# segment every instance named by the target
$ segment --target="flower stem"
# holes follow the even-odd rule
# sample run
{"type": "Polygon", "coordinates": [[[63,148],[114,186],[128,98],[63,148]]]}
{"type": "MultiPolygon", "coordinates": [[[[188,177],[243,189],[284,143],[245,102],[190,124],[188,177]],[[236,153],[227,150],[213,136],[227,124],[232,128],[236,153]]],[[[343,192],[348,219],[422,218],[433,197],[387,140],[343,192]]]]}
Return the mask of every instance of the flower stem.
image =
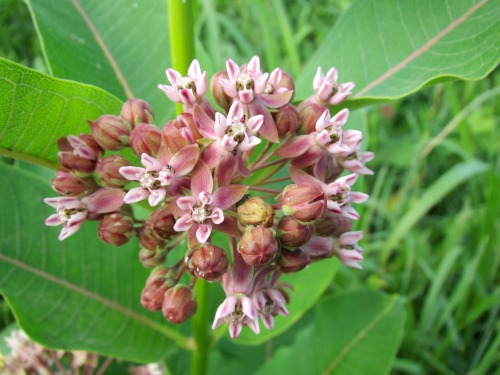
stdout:
{"type": "MultiPolygon", "coordinates": [[[[170,36],[172,67],[183,75],[187,73],[188,68],[195,55],[194,21],[193,10],[193,0],[168,0],[169,28],[170,36]]],[[[178,115],[183,112],[182,105],[176,105],[178,115]]]]}
{"type": "Polygon", "coordinates": [[[192,375],[201,375],[206,373],[210,343],[211,339],[208,324],[207,324],[210,318],[208,306],[208,282],[202,279],[198,279],[194,288],[196,295],[198,306],[197,312],[192,319],[192,327],[196,343],[196,348],[192,355],[191,363],[192,365],[191,371],[192,375]]]}

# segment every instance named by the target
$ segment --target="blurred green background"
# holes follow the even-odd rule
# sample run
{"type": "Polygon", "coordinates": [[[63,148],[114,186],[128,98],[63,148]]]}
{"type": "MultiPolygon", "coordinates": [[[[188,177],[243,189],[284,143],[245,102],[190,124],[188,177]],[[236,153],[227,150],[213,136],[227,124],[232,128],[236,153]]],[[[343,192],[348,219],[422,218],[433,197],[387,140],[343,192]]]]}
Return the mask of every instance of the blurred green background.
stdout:
{"type": "MultiPolygon", "coordinates": [[[[366,252],[363,272],[343,267],[326,293],[334,294],[340,291],[367,287],[397,294],[404,298],[407,315],[405,335],[393,370],[394,374],[480,374],[499,373],[500,354],[500,289],[499,284],[500,244],[500,145],[498,83],[500,76],[497,69],[485,79],[477,82],[451,82],[430,87],[404,99],[367,108],[363,113],[363,123],[345,125],[365,129],[366,135],[365,148],[376,153],[376,158],[368,165],[376,174],[359,180],[356,190],[370,193],[370,201],[356,208],[362,217],[356,228],[366,231],[362,245],[366,252]]],[[[242,64],[255,54],[261,55],[262,65],[269,69],[279,66],[295,75],[314,51],[350,1],[296,1],[284,8],[276,5],[283,2],[210,0],[196,3],[197,19],[196,32],[205,50],[210,51],[212,46],[223,52],[213,57],[215,66],[222,70],[227,56],[242,64]],[[293,48],[282,42],[282,36],[274,23],[275,14],[281,10],[293,37],[293,48]]],[[[44,72],[46,71],[38,41],[26,7],[21,0],[0,0],[0,56],[44,72]]],[[[5,326],[14,320],[3,300],[0,305],[0,325],[5,326]]]]}

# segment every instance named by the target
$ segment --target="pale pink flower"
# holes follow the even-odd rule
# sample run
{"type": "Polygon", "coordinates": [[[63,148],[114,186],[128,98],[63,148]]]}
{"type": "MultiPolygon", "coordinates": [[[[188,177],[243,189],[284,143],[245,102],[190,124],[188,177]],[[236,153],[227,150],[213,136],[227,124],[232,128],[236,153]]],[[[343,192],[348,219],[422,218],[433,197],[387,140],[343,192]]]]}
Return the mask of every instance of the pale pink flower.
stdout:
{"type": "Polygon", "coordinates": [[[187,106],[192,106],[195,104],[200,103],[207,90],[207,80],[205,70],[202,74],[198,60],[194,59],[192,62],[188,70],[188,75],[184,77],[178,72],[170,68],[166,70],[167,77],[171,85],[157,85],[167,96],[171,100],[176,103],[182,103],[187,106]]]}
{"type": "Polygon", "coordinates": [[[337,69],[333,67],[327,73],[325,77],[321,68],[319,66],[313,81],[313,86],[317,103],[327,106],[330,105],[336,105],[344,101],[348,97],[350,96],[355,85],[353,82],[349,82],[340,84],[337,82],[338,78],[338,73],[337,69]]]}
{"type": "Polygon", "coordinates": [[[217,191],[213,192],[214,185],[212,175],[209,168],[204,162],[200,160],[193,171],[191,179],[191,190],[192,196],[177,197],[175,203],[172,208],[178,218],[174,226],[174,230],[178,232],[189,231],[190,238],[195,239],[200,243],[205,243],[208,239],[212,230],[213,224],[219,225],[223,223],[225,219],[223,211],[233,205],[241,199],[247,190],[247,186],[237,185],[231,185],[219,187],[217,191]]]}
{"type": "Polygon", "coordinates": [[[373,171],[366,167],[365,164],[370,161],[375,157],[375,153],[367,151],[365,152],[361,151],[361,146],[363,139],[360,139],[351,147],[349,151],[344,152],[340,155],[336,155],[335,161],[339,166],[348,170],[353,173],[361,175],[372,175],[373,171]]]}
{"type": "Polygon", "coordinates": [[[331,237],[313,236],[307,244],[301,246],[301,250],[308,254],[311,260],[317,260],[331,257],[333,255],[334,245],[334,239],[331,237]]]}
{"type": "Polygon", "coordinates": [[[363,254],[364,250],[358,245],[358,241],[362,240],[363,235],[363,231],[352,231],[341,234],[334,247],[334,253],[340,260],[344,264],[350,267],[362,269],[362,267],[359,262],[363,261],[363,254]]]}
{"type": "Polygon", "coordinates": [[[306,182],[313,183],[320,186],[327,197],[327,210],[331,212],[341,214],[351,219],[358,220],[359,216],[355,209],[351,207],[351,203],[362,203],[368,199],[368,195],[360,192],[352,192],[351,187],[357,179],[358,175],[352,174],[339,178],[331,183],[327,184],[292,165],[290,165],[290,175],[296,184],[306,182]]]}
{"type": "Polygon", "coordinates": [[[228,271],[222,276],[222,284],[226,297],[222,304],[218,307],[212,327],[212,329],[215,329],[225,322],[229,322],[229,330],[230,336],[234,339],[239,335],[244,325],[250,327],[256,334],[260,333],[258,318],[258,311],[254,302],[250,297],[254,291],[254,267],[246,264],[239,253],[235,251],[233,265],[228,267],[228,271]]]}

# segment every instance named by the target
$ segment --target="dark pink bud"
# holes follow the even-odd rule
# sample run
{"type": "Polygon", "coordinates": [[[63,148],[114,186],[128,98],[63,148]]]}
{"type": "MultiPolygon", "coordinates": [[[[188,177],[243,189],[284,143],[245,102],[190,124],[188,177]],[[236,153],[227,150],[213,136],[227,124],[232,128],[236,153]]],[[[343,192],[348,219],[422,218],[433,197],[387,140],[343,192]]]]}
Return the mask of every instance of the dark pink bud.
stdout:
{"type": "Polygon", "coordinates": [[[315,222],[315,231],[317,235],[326,237],[333,236],[337,237],[346,232],[352,231],[352,219],[348,218],[344,214],[329,213],[325,217],[320,219],[315,222]]]}
{"type": "Polygon", "coordinates": [[[188,143],[192,144],[196,143],[196,140],[202,138],[202,136],[199,132],[197,128],[192,114],[188,113],[181,113],[174,122],[174,126],[179,130],[182,135],[188,142],[188,143]]]}
{"type": "Polygon", "coordinates": [[[56,177],[51,180],[52,188],[59,194],[63,196],[68,196],[77,197],[85,195],[90,193],[95,190],[97,186],[93,178],[89,177],[83,178],[78,177],[73,174],[69,170],[64,168],[61,168],[56,171],[56,177]]]}
{"type": "Polygon", "coordinates": [[[141,247],[149,250],[154,251],[159,248],[165,247],[165,240],[159,236],[151,226],[147,225],[143,225],[138,232],[138,236],[141,247]]]}
{"type": "Polygon", "coordinates": [[[162,308],[162,312],[165,318],[172,323],[179,324],[190,318],[197,310],[197,302],[193,290],[186,286],[182,285],[177,285],[175,287],[168,289],[164,296],[162,308]]]}
{"type": "Polygon", "coordinates": [[[213,98],[218,105],[226,111],[228,111],[231,106],[233,99],[227,95],[222,86],[220,79],[229,79],[227,71],[220,71],[212,76],[210,84],[210,88],[213,98]]]}
{"type": "Polygon", "coordinates": [[[295,87],[293,78],[285,71],[282,70],[281,73],[281,79],[275,87],[276,88],[285,88],[291,91],[294,91],[295,87]]]}
{"type": "Polygon", "coordinates": [[[119,174],[119,168],[126,166],[131,166],[131,163],[125,158],[121,156],[117,155],[113,155],[102,159],[97,163],[96,170],[97,174],[101,180],[105,185],[110,187],[119,188],[123,187],[129,183],[130,181],[124,177],[120,172],[119,174]]]}
{"type": "Polygon", "coordinates": [[[141,305],[148,310],[157,311],[161,310],[165,293],[167,290],[175,285],[175,281],[168,275],[171,273],[171,269],[164,267],[160,267],[152,271],[146,282],[146,284],[141,293],[141,305]]]}
{"type": "Polygon", "coordinates": [[[295,132],[299,126],[299,115],[296,108],[293,104],[288,103],[283,106],[276,111],[272,113],[275,122],[277,126],[279,137],[282,138],[287,135],[295,132]]]}
{"type": "Polygon", "coordinates": [[[154,232],[157,238],[166,240],[178,233],[173,228],[175,224],[176,220],[171,211],[171,210],[163,206],[156,210],[148,216],[146,222],[146,226],[151,228],[154,232]]]}
{"type": "Polygon", "coordinates": [[[314,232],[314,227],[311,225],[302,224],[290,216],[285,216],[279,221],[277,230],[278,228],[279,241],[281,245],[288,249],[295,249],[307,243],[311,238],[314,232]]]}
{"type": "Polygon", "coordinates": [[[134,225],[134,220],[130,217],[117,212],[111,214],[105,215],[99,224],[98,231],[98,236],[102,241],[115,246],[120,246],[128,242],[135,234],[134,225]]]}
{"type": "Polygon", "coordinates": [[[154,157],[157,153],[159,149],[161,141],[161,131],[157,126],[148,124],[140,123],[142,124],[137,125],[130,134],[130,145],[135,154],[140,157],[144,153],[154,157]]]}
{"type": "Polygon", "coordinates": [[[188,268],[188,272],[192,275],[210,281],[217,281],[227,270],[228,266],[228,262],[226,254],[223,248],[207,243],[205,243],[190,252],[186,258],[186,263],[188,268]]]}
{"type": "Polygon", "coordinates": [[[123,121],[120,117],[111,115],[102,115],[94,122],[88,121],[91,128],[92,135],[101,147],[106,150],[118,150],[129,144],[129,136],[131,129],[130,124],[123,121]]]}
{"type": "Polygon", "coordinates": [[[147,268],[153,268],[164,264],[166,257],[166,250],[163,248],[159,248],[155,250],[150,250],[142,248],[139,253],[139,259],[143,266],[147,268]]]}
{"type": "Polygon", "coordinates": [[[307,104],[304,108],[300,108],[299,115],[301,125],[300,129],[302,133],[308,134],[316,130],[316,125],[317,121],[325,111],[326,107],[315,103],[307,104]]]}
{"type": "Polygon", "coordinates": [[[311,223],[324,215],[326,208],[326,196],[321,187],[316,184],[308,182],[304,182],[299,184],[292,184],[285,187],[285,188],[278,198],[278,200],[282,205],[282,210],[285,215],[294,217],[297,220],[303,223],[311,223]]]}
{"type": "Polygon", "coordinates": [[[276,263],[280,267],[281,271],[285,273],[289,273],[296,272],[306,267],[310,263],[310,258],[308,254],[300,249],[298,249],[291,251],[282,249],[281,254],[276,263]]]}
{"type": "Polygon", "coordinates": [[[85,204],[88,210],[90,219],[96,219],[100,218],[102,214],[112,213],[112,212],[116,211],[124,204],[123,199],[125,195],[124,191],[120,189],[104,187],[99,189],[93,193],[89,195],[84,197],[81,201],[85,204]]]}
{"type": "Polygon", "coordinates": [[[273,209],[271,205],[267,203],[259,197],[251,197],[242,204],[238,206],[238,221],[239,227],[243,230],[250,226],[258,226],[271,227],[274,222],[274,218],[273,209]]]}
{"type": "Polygon", "coordinates": [[[245,232],[241,238],[238,246],[238,250],[246,263],[255,266],[267,264],[274,260],[278,252],[279,247],[274,233],[271,229],[263,227],[253,227],[245,232]]]}
{"type": "Polygon", "coordinates": [[[87,134],[82,134],[79,136],[70,136],[59,139],[58,144],[61,150],[58,154],[59,160],[62,166],[70,170],[79,176],[87,176],[93,173],[99,156],[102,150],[92,136],[87,134]]]}
{"type": "Polygon", "coordinates": [[[154,119],[154,115],[153,111],[149,105],[143,100],[139,99],[128,99],[122,106],[121,110],[120,115],[122,119],[130,124],[132,129],[136,125],[140,123],[152,123],[154,119]]]}

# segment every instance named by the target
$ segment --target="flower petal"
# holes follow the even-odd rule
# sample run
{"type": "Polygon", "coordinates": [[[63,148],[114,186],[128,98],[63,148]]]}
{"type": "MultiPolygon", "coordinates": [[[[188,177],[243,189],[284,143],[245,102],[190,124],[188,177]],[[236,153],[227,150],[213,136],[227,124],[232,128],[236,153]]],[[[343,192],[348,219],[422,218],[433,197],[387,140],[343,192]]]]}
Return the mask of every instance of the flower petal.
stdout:
{"type": "Polygon", "coordinates": [[[201,244],[206,243],[209,238],[211,234],[212,228],[212,224],[210,223],[206,223],[204,224],[199,224],[199,225],[196,232],[196,237],[197,239],[201,244]]]}
{"type": "Polygon", "coordinates": [[[193,113],[194,120],[199,131],[203,136],[212,139],[216,139],[218,138],[215,132],[214,127],[215,126],[214,122],[203,109],[199,106],[194,106],[193,113]]]}
{"type": "MultiPolygon", "coordinates": [[[[112,212],[117,210],[123,205],[124,201],[125,193],[123,190],[114,188],[102,188],[82,199],[82,203],[86,204],[89,213],[96,214],[100,214],[112,212]]],[[[145,189],[139,188],[143,190],[145,189]]]]}
{"type": "Polygon", "coordinates": [[[206,163],[201,160],[199,160],[192,172],[191,185],[191,191],[194,196],[198,196],[201,192],[205,192],[212,193],[213,189],[213,178],[211,172],[206,163]]]}
{"type": "Polygon", "coordinates": [[[192,171],[193,168],[197,162],[200,154],[199,146],[195,144],[186,146],[172,156],[168,164],[173,168],[175,172],[175,176],[184,176],[192,171]]]}
{"type": "Polygon", "coordinates": [[[129,204],[133,203],[146,199],[150,194],[149,190],[145,189],[141,187],[137,187],[132,189],[123,197],[124,204],[125,203],[129,204]]]}
{"type": "Polygon", "coordinates": [[[191,227],[193,223],[191,218],[189,214],[186,214],[177,219],[176,223],[174,225],[173,229],[178,232],[182,232],[186,231],[191,227]]]}
{"type": "Polygon", "coordinates": [[[120,167],[119,169],[119,173],[125,177],[126,179],[134,181],[139,181],[141,175],[145,173],[146,169],[145,168],[129,166],[124,166],[126,167],[120,167]]]}
{"type": "Polygon", "coordinates": [[[249,106],[250,113],[252,116],[259,115],[259,114],[264,116],[264,120],[259,130],[259,132],[264,138],[273,143],[279,143],[279,138],[277,128],[275,123],[269,111],[263,104],[259,99],[255,99],[249,106]]]}
{"type": "Polygon", "coordinates": [[[272,94],[260,94],[259,99],[267,106],[271,108],[279,108],[290,102],[293,95],[293,90],[281,90],[272,94]]]}
{"type": "Polygon", "coordinates": [[[279,145],[273,153],[283,158],[289,158],[296,157],[301,155],[311,146],[313,139],[312,140],[313,135],[309,134],[305,135],[301,135],[291,138],[283,144],[279,145]]]}
{"type": "Polygon", "coordinates": [[[238,185],[226,185],[218,188],[213,197],[213,206],[224,210],[230,207],[239,201],[244,196],[248,189],[248,186],[238,185]]]}
{"type": "Polygon", "coordinates": [[[61,225],[62,223],[62,222],[59,215],[57,214],[51,214],[45,221],[45,225],[50,226],[54,226],[61,225]]]}

